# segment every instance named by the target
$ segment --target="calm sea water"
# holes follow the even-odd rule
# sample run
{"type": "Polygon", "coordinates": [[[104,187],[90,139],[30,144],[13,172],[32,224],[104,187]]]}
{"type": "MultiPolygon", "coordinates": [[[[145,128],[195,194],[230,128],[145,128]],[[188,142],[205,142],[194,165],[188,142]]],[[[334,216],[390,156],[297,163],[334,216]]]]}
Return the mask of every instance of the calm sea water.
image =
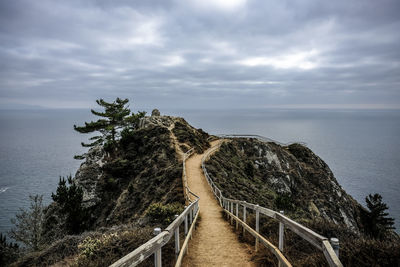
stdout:
{"type": "MultiPolygon", "coordinates": [[[[303,141],[330,166],[342,187],[358,201],[364,205],[366,194],[378,192],[390,208],[390,215],[396,219],[396,227],[400,227],[400,158],[400,111],[330,110],[262,110],[198,111],[171,110],[162,112],[183,117],[194,126],[214,134],[222,133],[259,134],[283,142],[303,141]]],[[[86,149],[80,147],[80,142],[88,139],[84,136],[73,131],[73,124],[81,124],[94,118],[86,110],[40,110],[36,111],[0,111],[0,232],[6,232],[11,228],[10,218],[14,217],[20,207],[28,207],[28,194],[43,194],[45,202],[50,203],[51,193],[55,191],[60,175],[64,176],[75,173],[81,162],[73,159],[73,155],[81,153],[86,149]]]]}

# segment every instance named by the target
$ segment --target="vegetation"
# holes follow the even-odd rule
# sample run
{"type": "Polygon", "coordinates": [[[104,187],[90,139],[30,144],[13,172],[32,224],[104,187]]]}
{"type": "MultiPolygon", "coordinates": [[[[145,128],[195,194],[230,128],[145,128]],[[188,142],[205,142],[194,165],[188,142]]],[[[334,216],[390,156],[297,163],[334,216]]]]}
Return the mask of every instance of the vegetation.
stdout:
{"type": "Polygon", "coordinates": [[[107,219],[109,223],[127,223],[137,216],[143,216],[149,205],[157,201],[165,204],[177,202],[184,203],[182,184],[181,180],[182,172],[182,166],[177,157],[170,135],[170,131],[166,127],[148,127],[129,133],[124,133],[119,143],[119,149],[114,158],[109,158],[102,168],[103,173],[98,185],[99,191],[103,204],[98,206],[93,212],[99,224],[102,226],[107,219]],[[119,204],[115,203],[118,198],[119,204]]]}
{"type": "MultiPolygon", "coordinates": [[[[77,266],[106,266],[110,265],[142,244],[149,240],[152,236],[152,229],[147,227],[140,229],[129,229],[122,231],[101,234],[101,235],[96,234],[96,235],[86,237],[85,239],[78,244],[78,256],[75,262],[77,266]]],[[[151,258],[145,262],[151,265],[152,258],[151,258]]]]}
{"type": "MultiPolygon", "coordinates": [[[[372,239],[362,235],[358,235],[342,225],[338,225],[322,219],[314,220],[296,220],[303,225],[326,237],[337,237],[340,241],[340,259],[344,266],[388,266],[386,267],[398,266],[398,259],[400,259],[400,243],[387,240],[380,240],[372,239]]],[[[324,254],[292,231],[285,229],[284,254],[293,266],[328,266],[324,254]]],[[[260,224],[260,233],[277,246],[279,241],[278,221],[272,219],[261,217],[260,224]]],[[[278,266],[276,258],[269,250],[261,246],[261,250],[257,254],[255,260],[259,266],[278,266]]],[[[253,245],[255,240],[250,234],[240,235],[241,240],[253,245]]],[[[255,225],[255,214],[248,214],[247,221],[253,228],[255,225]]]]}
{"type": "Polygon", "coordinates": [[[82,205],[83,194],[83,190],[73,182],[71,175],[66,178],[60,176],[60,178],[56,194],[52,193],[52,199],[59,205],[61,209],[61,213],[65,215],[66,217],[65,225],[68,233],[73,234],[78,234],[84,230],[84,223],[86,220],[86,214],[84,209],[82,205]],[[67,185],[67,181],[68,181],[69,186],[67,185]]]}
{"type": "Polygon", "coordinates": [[[275,206],[277,209],[278,210],[291,211],[295,209],[295,208],[293,204],[293,200],[290,194],[288,193],[280,193],[282,194],[277,194],[277,196],[275,200],[275,206]]]}
{"type": "Polygon", "coordinates": [[[174,135],[177,137],[178,141],[182,143],[186,143],[189,147],[193,147],[197,153],[201,153],[206,150],[210,146],[208,141],[206,140],[209,136],[208,134],[201,129],[195,129],[188,124],[185,120],[181,120],[183,121],[179,121],[175,122],[175,126],[173,130],[174,135]]]}
{"type": "MultiPolygon", "coordinates": [[[[243,200],[276,210],[284,210],[286,215],[327,238],[336,237],[340,239],[340,259],[345,266],[397,266],[400,255],[400,240],[397,234],[393,232],[393,220],[387,217],[387,206],[383,203],[380,196],[372,195],[367,198],[367,205],[370,211],[365,209],[348,195],[338,186],[328,166],[309,149],[299,144],[294,144],[287,147],[281,147],[272,143],[263,143],[256,140],[242,139],[235,139],[223,144],[220,149],[206,162],[208,172],[226,197],[243,200]],[[346,212],[347,220],[352,220],[355,228],[349,227],[337,211],[346,212]],[[329,220],[326,216],[333,218],[329,220]],[[342,201],[346,198],[347,202],[342,201]]],[[[323,253],[304,240],[292,231],[285,229],[284,254],[294,266],[327,266],[323,253]]],[[[277,246],[278,242],[278,221],[261,215],[260,220],[260,233],[277,246]]],[[[266,249],[262,249],[254,259],[260,266],[278,266],[275,256],[266,249]]],[[[250,211],[247,215],[247,220],[250,226],[255,227],[255,214],[250,211]]],[[[250,234],[241,237],[244,241],[254,244],[254,239],[250,234]]]]}
{"type": "Polygon", "coordinates": [[[389,231],[395,229],[394,224],[394,218],[386,217],[390,214],[385,211],[389,208],[382,200],[382,196],[379,194],[375,194],[373,195],[369,194],[366,199],[367,206],[369,210],[365,215],[366,233],[374,238],[383,239],[387,235],[389,231]]]}
{"type": "MultiPolygon", "coordinates": [[[[131,112],[127,105],[129,101],[128,99],[122,99],[118,98],[113,102],[107,102],[102,99],[96,100],[97,104],[103,108],[104,108],[104,112],[99,112],[91,109],[91,113],[102,118],[96,121],[86,122],[84,126],[76,126],[75,124],[73,129],[81,133],[85,133],[100,132],[100,135],[94,136],[89,139],[92,143],[80,143],[85,147],[91,147],[97,145],[105,145],[105,149],[109,151],[113,151],[116,145],[116,141],[119,137],[122,130],[129,131],[136,128],[138,125],[140,118],[144,116],[145,112],[131,113],[131,112]]],[[[83,159],[85,155],[76,155],[75,159],[83,159]]]]}
{"type": "Polygon", "coordinates": [[[163,205],[162,203],[155,203],[151,205],[150,205],[146,213],[146,215],[150,218],[152,222],[159,223],[166,225],[170,224],[175,218],[175,215],[178,215],[183,212],[184,209],[182,204],[178,203],[175,203],[163,205]]]}
{"type": "Polygon", "coordinates": [[[42,203],[43,197],[42,195],[37,195],[33,196],[29,196],[30,200],[30,206],[28,210],[23,209],[10,221],[16,226],[11,229],[10,236],[17,241],[24,244],[28,250],[32,251],[36,251],[40,249],[43,245],[42,231],[42,227],[44,219],[44,214],[43,212],[44,208],[42,203]]]}
{"type": "Polygon", "coordinates": [[[10,263],[16,260],[18,256],[19,248],[17,244],[11,242],[7,242],[6,236],[0,233],[0,266],[5,266],[10,263]]]}

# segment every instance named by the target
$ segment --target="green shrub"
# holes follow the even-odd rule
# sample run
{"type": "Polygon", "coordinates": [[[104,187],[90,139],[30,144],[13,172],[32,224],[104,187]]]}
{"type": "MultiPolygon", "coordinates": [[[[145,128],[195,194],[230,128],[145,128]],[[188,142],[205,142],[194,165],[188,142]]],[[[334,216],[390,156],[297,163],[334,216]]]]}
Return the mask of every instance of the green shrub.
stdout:
{"type": "MultiPolygon", "coordinates": [[[[141,229],[132,229],[92,236],[86,238],[78,244],[78,254],[74,266],[108,266],[128,253],[132,251],[147,241],[152,237],[152,228],[143,228],[141,229]]],[[[147,266],[151,264],[152,258],[150,257],[144,264],[147,266]]]]}
{"type": "Polygon", "coordinates": [[[246,162],[244,169],[245,174],[246,174],[249,179],[253,179],[254,177],[254,173],[255,169],[252,162],[250,160],[246,162]]]}
{"type": "Polygon", "coordinates": [[[283,194],[278,194],[275,200],[275,204],[276,208],[280,210],[284,210],[289,211],[294,209],[293,202],[293,200],[290,194],[288,193],[281,193],[283,194]]]}
{"type": "Polygon", "coordinates": [[[0,266],[5,266],[10,263],[16,260],[18,256],[19,248],[17,244],[15,243],[9,242],[6,240],[6,236],[1,233],[0,234],[0,266]]]}
{"type": "Polygon", "coordinates": [[[152,222],[157,223],[167,224],[171,223],[174,219],[175,215],[179,215],[184,209],[181,203],[175,203],[163,205],[162,203],[155,203],[150,205],[146,213],[146,215],[150,218],[152,222]]]}

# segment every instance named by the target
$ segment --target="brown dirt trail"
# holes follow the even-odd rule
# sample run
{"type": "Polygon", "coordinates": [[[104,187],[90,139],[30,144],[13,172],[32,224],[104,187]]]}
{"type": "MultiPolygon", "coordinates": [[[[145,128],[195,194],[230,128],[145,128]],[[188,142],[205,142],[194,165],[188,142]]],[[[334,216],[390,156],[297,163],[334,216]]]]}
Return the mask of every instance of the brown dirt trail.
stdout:
{"type": "MultiPolygon", "coordinates": [[[[223,219],[221,213],[221,208],[214,197],[201,169],[201,161],[204,154],[200,155],[194,155],[186,161],[186,167],[188,183],[189,188],[200,197],[200,213],[201,219],[197,228],[194,232],[193,239],[189,244],[189,253],[184,257],[183,266],[257,266],[251,259],[251,248],[247,245],[238,241],[238,237],[232,230],[228,222],[223,219]]],[[[212,147],[218,144],[219,140],[212,143],[212,147]]]]}

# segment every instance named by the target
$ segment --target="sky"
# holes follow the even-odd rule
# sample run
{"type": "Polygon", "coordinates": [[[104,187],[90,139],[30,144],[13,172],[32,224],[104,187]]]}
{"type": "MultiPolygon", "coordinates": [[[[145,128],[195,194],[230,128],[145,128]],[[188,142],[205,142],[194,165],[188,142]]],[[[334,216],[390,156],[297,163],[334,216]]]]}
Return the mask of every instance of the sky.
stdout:
{"type": "Polygon", "coordinates": [[[244,108],[385,108],[400,109],[400,0],[337,0],[333,1],[309,0],[158,0],[133,1],[77,0],[60,1],[56,0],[0,0],[0,108],[27,107],[66,108],[85,108],[95,105],[95,100],[101,98],[111,101],[117,97],[130,99],[132,108],[221,109],[244,108]]]}

